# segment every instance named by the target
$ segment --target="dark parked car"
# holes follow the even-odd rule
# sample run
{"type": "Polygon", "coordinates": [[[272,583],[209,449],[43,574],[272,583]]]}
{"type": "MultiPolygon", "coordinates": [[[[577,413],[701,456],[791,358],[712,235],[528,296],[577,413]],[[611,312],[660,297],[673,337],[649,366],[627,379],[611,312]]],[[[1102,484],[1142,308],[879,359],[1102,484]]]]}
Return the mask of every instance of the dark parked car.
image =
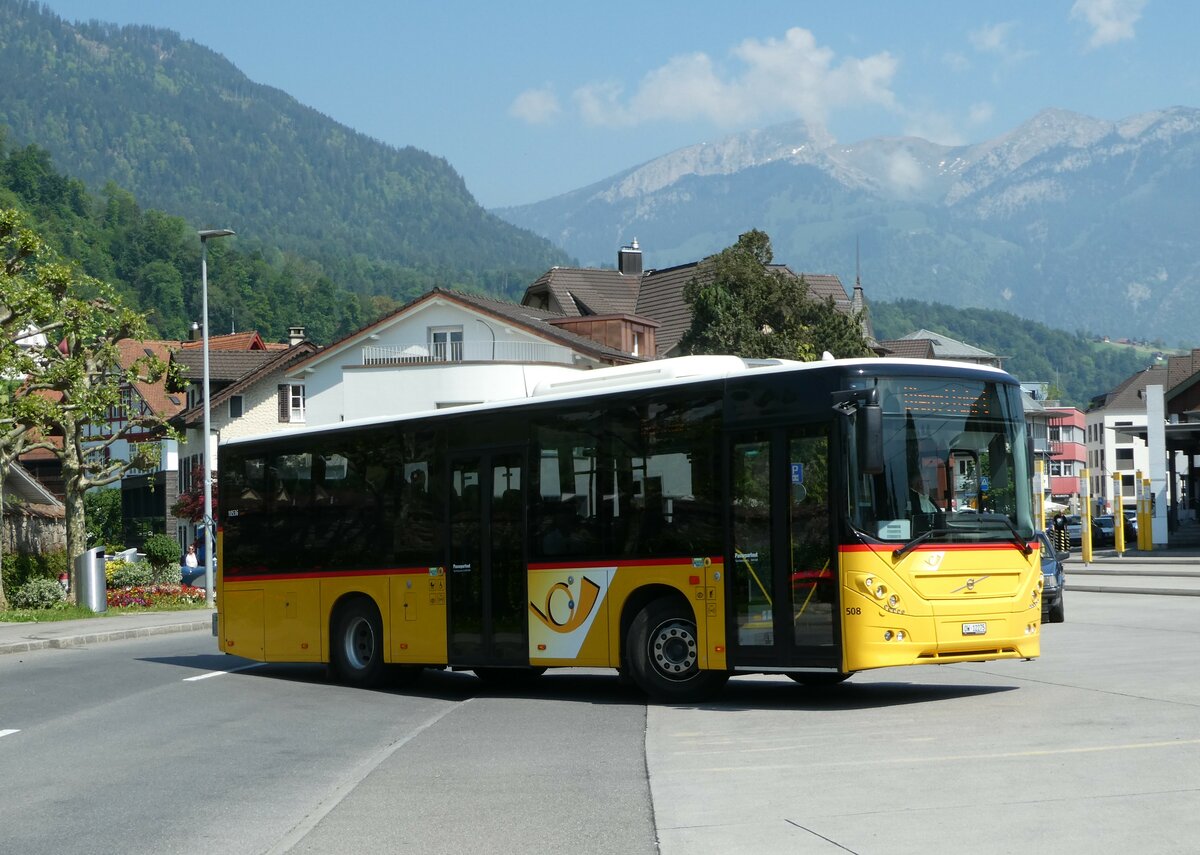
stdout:
{"type": "Polygon", "coordinates": [[[1065,586],[1065,573],[1063,561],[1067,558],[1069,553],[1056,551],[1045,531],[1037,533],[1040,543],[1043,578],[1042,605],[1042,622],[1057,623],[1065,622],[1065,615],[1063,593],[1065,586]]]}
{"type": "MultiPolygon", "coordinates": [[[[1111,545],[1114,541],[1111,516],[1107,518],[1109,522],[1107,534],[1098,522],[1104,517],[1093,517],[1091,527],[1093,547],[1107,544],[1111,545]]],[[[1072,546],[1078,546],[1082,544],[1082,517],[1078,515],[1066,516],[1066,529],[1072,546]]]]}
{"type": "Polygon", "coordinates": [[[1093,540],[1095,545],[1115,545],[1115,520],[1113,516],[1105,515],[1093,517],[1093,540]]]}

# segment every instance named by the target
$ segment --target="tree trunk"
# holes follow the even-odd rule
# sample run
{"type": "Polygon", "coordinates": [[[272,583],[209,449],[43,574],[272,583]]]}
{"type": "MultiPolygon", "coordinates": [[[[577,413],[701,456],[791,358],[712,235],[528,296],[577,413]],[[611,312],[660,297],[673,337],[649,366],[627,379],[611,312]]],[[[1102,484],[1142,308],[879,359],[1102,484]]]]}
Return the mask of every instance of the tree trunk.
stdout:
{"type": "Polygon", "coordinates": [[[62,472],[64,484],[66,523],[66,547],[69,573],[71,581],[68,599],[72,604],[78,603],[77,594],[80,582],[74,560],[87,549],[86,514],[84,501],[85,477],[78,439],[79,427],[72,417],[63,420],[64,428],[64,446],[62,458],[62,472]]]}

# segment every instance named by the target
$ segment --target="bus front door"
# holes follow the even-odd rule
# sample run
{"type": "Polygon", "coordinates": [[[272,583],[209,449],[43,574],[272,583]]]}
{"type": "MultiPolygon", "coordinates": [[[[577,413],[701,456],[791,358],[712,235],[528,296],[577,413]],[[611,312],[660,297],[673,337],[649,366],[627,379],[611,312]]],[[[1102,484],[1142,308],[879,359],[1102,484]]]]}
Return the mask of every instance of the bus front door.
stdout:
{"type": "Polygon", "coordinates": [[[448,649],[450,665],[473,666],[528,664],[527,628],[524,620],[526,594],[524,524],[524,453],[519,450],[486,450],[452,457],[447,494],[449,501],[448,619],[448,649]]]}
{"type": "Polygon", "coordinates": [[[761,667],[829,669],[841,664],[837,628],[837,572],[832,543],[829,495],[829,428],[823,424],[735,433],[729,444],[731,554],[727,555],[727,602],[731,603],[729,642],[732,667],[750,670],[761,667]]]}

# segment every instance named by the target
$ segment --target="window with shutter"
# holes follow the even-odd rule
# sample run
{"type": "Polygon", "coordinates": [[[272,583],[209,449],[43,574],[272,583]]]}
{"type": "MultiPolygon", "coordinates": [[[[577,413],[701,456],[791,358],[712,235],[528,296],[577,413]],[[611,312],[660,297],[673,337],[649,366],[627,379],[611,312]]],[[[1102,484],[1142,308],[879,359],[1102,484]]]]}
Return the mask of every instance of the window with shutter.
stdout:
{"type": "Polygon", "coordinates": [[[290,386],[286,384],[278,384],[278,421],[282,423],[290,422],[290,386]]]}

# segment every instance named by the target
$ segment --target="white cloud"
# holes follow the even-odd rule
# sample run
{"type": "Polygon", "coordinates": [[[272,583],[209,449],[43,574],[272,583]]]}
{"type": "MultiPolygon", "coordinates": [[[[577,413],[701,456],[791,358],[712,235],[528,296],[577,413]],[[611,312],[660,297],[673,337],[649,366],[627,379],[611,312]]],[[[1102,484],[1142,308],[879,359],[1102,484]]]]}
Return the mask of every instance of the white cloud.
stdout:
{"type": "Polygon", "coordinates": [[[924,184],[925,178],[924,170],[916,159],[909,153],[901,150],[895,152],[888,161],[888,167],[887,176],[894,189],[902,191],[917,190],[924,184]]]}
{"type": "Polygon", "coordinates": [[[724,70],[705,53],[676,56],[644,76],[630,96],[616,83],[592,83],[575,90],[572,97],[584,120],[592,125],[629,126],[657,120],[706,120],[718,125],[733,125],[766,117],[799,117],[820,128],[831,112],[853,105],[872,104],[895,110],[895,95],[890,87],[899,62],[886,51],[862,58],[848,57],[836,62],[833,50],[818,45],[811,31],[792,27],[781,39],[745,40],[730,50],[737,71],[724,70]]]}
{"type": "Polygon", "coordinates": [[[969,106],[968,120],[971,124],[976,125],[983,124],[990,121],[994,115],[994,106],[988,102],[978,102],[969,106]]]}
{"type": "Polygon", "coordinates": [[[519,94],[514,100],[508,110],[509,114],[531,124],[545,124],[554,119],[561,111],[557,97],[549,86],[527,90],[519,94]]]}
{"type": "Polygon", "coordinates": [[[1071,18],[1084,20],[1093,30],[1088,46],[1094,49],[1135,37],[1134,24],[1140,19],[1146,0],[1076,0],[1070,12],[1071,18]]]}
{"type": "Polygon", "coordinates": [[[994,54],[1009,62],[1015,62],[1020,61],[1032,55],[1030,51],[1015,47],[1012,43],[1011,38],[1017,23],[1010,21],[986,26],[968,33],[968,40],[973,48],[980,53],[994,54]]]}

